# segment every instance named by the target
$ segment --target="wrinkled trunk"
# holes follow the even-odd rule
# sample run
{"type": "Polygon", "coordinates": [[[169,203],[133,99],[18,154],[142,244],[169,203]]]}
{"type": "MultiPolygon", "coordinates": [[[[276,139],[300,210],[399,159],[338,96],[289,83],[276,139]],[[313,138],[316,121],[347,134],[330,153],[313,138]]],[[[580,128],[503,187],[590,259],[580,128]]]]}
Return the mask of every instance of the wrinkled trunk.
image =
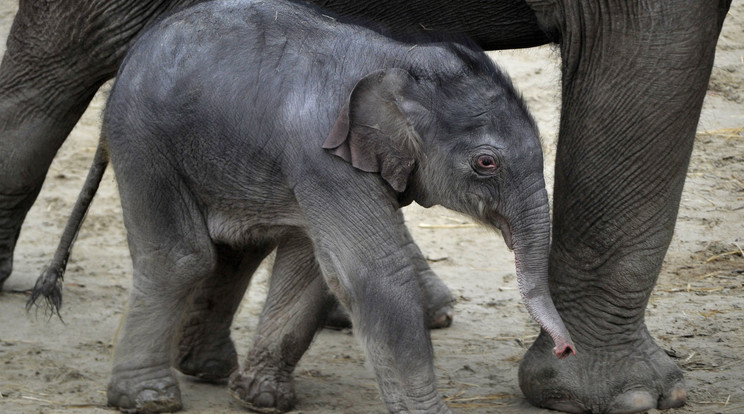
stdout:
{"type": "Polygon", "coordinates": [[[513,219],[508,221],[507,230],[502,224],[502,230],[508,243],[513,246],[519,290],[528,312],[552,338],[555,344],[554,353],[559,358],[567,357],[571,353],[575,354],[575,347],[566,328],[555,307],[550,295],[548,280],[548,263],[550,239],[550,221],[547,194],[544,189],[530,198],[532,204],[524,209],[513,219]]]}

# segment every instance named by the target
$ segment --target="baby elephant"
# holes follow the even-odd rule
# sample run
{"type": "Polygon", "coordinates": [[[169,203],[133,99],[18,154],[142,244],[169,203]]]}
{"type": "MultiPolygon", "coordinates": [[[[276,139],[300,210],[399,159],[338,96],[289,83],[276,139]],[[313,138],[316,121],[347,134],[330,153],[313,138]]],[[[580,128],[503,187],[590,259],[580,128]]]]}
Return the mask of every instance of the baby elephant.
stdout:
{"type": "MultiPolygon", "coordinates": [[[[510,82],[482,52],[466,42],[448,43],[432,39],[409,43],[388,39],[372,30],[347,24],[301,5],[277,1],[219,0],[204,3],[161,20],[140,37],[127,56],[112,90],[104,116],[104,134],[118,182],[134,272],[129,308],[120,332],[108,394],[109,403],[126,411],[172,411],[181,408],[179,388],[170,368],[177,328],[198,300],[201,310],[219,309],[226,297],[241,291],[260,262],[278,245],[277,264],[266,304],[247,365],[230,378],[230,391],[255,410],[289,410],[293,401],[292,370],[312,340],[329,302],[328,288],[349,312],[390,412],[449,412],[436,388],[431,344],[426,325],[422,291],[407,237],[401,229],[399,208],[413,201],[427,207],[437,204],[469,215],[500,231],[515,253],[520,292],[531,315],[554,337],[556,355],[563,358],[575,350],[549,295],[548,284],[549,207],[542,172],[542,153],[535,124],[510,82]]],[[[224,329],[219,311],[199,329],[224,329]]]]}

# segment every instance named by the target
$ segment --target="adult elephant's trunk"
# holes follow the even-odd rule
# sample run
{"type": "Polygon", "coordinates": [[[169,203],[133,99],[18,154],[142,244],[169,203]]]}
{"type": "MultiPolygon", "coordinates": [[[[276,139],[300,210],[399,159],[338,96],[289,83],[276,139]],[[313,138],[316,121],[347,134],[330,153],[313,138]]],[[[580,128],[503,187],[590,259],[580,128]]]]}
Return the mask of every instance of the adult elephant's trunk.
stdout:
{"type": "Polygon", "coordinates": [[[514,250],[519,291],[529,313],[553,339],[555,345],[554,350],[555,355],[559,358],[567,357],[571,353],[575,354],[575,347],[566,328],[555,307],[550,295],[548,280],[548,264],[550,237],[550,229],[549,206],[546,192],[544,188],[528,197],[527,207],[515,214],[513,220],[508,218],[499,225],[507,243],[514,250]]]}

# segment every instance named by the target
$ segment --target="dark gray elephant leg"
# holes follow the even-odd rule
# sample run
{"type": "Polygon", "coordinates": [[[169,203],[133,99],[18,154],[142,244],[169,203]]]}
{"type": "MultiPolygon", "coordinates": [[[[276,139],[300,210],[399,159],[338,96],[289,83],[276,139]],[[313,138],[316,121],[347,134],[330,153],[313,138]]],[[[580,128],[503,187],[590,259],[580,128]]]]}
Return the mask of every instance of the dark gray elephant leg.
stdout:
{"type": "Polygon", "coordinates": [[[196,240],[169,246],[162,250],[138,242],[129,242],[135,264],[132,287],[127,310],[114,351],[113,368],[107,391],[108,404],[130,412],[169,412],[181,409],[181,396],[177,381],[171,370],[173,345],[180,319],[187,306],[188,295],[202,280],[211,277],[212,266],[216,266],[216,258],[205,239],[200,237],[196,240]],[[146,254],[145,249],[153,249],[146,254]]]}
{"type": "Polygon", "coordinates": [[[295,400],[292,377],[294,368],[310,344],[315,334],[321,327],[325,317],[325,312],[334,300],[327,288],[315,259],[312,242],[302,235],[282,241],[278,249],[271,279],[269,292],[256,333],[253,346],[248,355],[243,369],[231,378],[229,387],[232,394],[251,409],[259,411],[284,412],[291,409],[295,400]]]}
{"type": "MultiPolygon", "coordinates": [[[[455,299],[450,290],[429,266],[425,257],[413,239],[405,224],[404,214],[400,209],[397,213],[404,239],[403,243],[410,256],[416,271],[419,283],[422,290],[428,327],[432,329],[445,328],[451,326],[453,320],[455,299]]],[[[349,328],[351,324],[349,314],[337,302],[328,313],[325,325],[332,329],[349,328]]]]}
{"type": "Polygon", "coordinates": [[[74,1],[57,1],[21,0],[7,42],[7,48],[0,67],[0,289],[12,270],[13,253],[24,218],[37,197],[52,159],[102,83],[113,76],[131,41],[146,24],[168,9],[196,1],[158,1],[148,2],[132,0],[112,1],[100,0],[74,1]]]}
{"type": "Polygon", "coordinates": [[[252,247],[246,250],[234,250],[224,246],[218,246],[218,261],[215,275],[204,281],[192,295],[189,306],[182,319],[177,354],[174,365],[180,372],[206,381],[215,382],[226,381],[238,367],[237,353],[230,337],[230,327],[235,313],[242,300],[252,275],[274,246],[267,245],[252,247]]]}
{"type": "MultiPolygon", "coordinates": [[[[133,268],[132,286],[128,305],[114,350],[112,372],[107,391],[108,404],[129,412],[169,412],[181,409],[181,399],[177,380],[172,371],[172,359],[175,353],[175,339],[192,294],[205,280],[221,276],[214,273],[227,261],[211,238],[197,201],[186,185],[174,178],[175,172],[154,166],[148,175],[117,174],[117,178],[133,268]]],[[[124,160],[115,166],[117,173],[131,170],[124,160]]],[[[145,156],[132,151],[134,159],[145,156]]],[[[110,140],[113,155],[122,148],[115,149],[110,140]]]]}
{"type": "Polygon", "coordinates": [[[433,271],[430,267],[425,257],[413,239],[405,224],[404,216],[402,211],[398,209],[397,213],[399,225],[404,239],[403,244],[414,266],[420,286],[422,291],[426,317],[429,328],[444,328],[450,326],[453,319],[454,305],[455,299],[448,287],[443,282],[433,271]]]}
{"type": "Polygon", "coordinates": [[[562,7],[535,1],[542,23],[560,40],[563,65],[563,106],[557,157],[554,205],[554,235],[550,258],[550,286],[554,301],[576,344],[576,357],[558,361],[551,353],[551,340],[543,331],[520,364],[520,385],[527,398],[535,405],[571,412],[641,412],[649,409],[677,407],[685,403],[686,391],[681,370],[654,341],[644,324],[644,313],[672,235],[697,124],[712,65],[716,40],[730,2],[701,2],[657,1],[653,5],[634,2],[602,3],[602,7],[594,1],[567,2],[562,7]]]}
{"type": "MultiPolygon", "coordinates": [[[[0,286],[11,275],[13,254],[23,220],[40,191],[47,170],[56,152],[85,109],[105,77],[96,79],[71,73],[67,67],[54,71],[56,57],[50,55],[47,60],[30,54],[33,50],[45,49],[32,43],[39,40],[41,26],[25,22],[31,20],[29,7],[23,7],[27,2],[22,2],[8,40],[8,47],[0,67],[0,286]]],[[[55,49],[61,45],[55,44],[47,46],[55,49]]]]}

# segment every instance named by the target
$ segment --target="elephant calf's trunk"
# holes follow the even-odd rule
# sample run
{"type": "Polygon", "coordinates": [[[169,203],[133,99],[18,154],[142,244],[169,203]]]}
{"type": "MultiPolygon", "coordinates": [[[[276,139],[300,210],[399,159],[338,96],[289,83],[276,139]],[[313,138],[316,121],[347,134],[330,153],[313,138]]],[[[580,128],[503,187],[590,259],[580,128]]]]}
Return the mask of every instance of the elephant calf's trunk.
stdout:
{"type": "Polygon", "coordinates": [[[547,269],[543,272],[538,272],[538,274],[529,274],[533,272],[522,272],[523,267],[520,262],[519,253],[515,251],[515,256],[519,289],[522,298],[529,313],[551,337],[555,345],[553,350],[555,354],[560,360],[572,354],[576,354],[575,348],[567,329],[556,309],[549,292],[547,278],[547,269]]]}
{"type": "MultiPolygon", "coordinates": [[[[550,239],[550,222],[547,207],[541,211],[542,220],[536,220],[528,224],[518,222],[516,227],[512,229],[507,225],[507,231],[514,230],[510,237],[513,241],[518,285],[520,293],[527,309],[530,314],[552,338],[555,344],[554,353],[560,359],[576,353],[575,348],[567,329],[560,316],[550,296],[548,276],[548,262],[550,239]]],[[[547,195],[543,198],[547,206],[547,195]]]]}

